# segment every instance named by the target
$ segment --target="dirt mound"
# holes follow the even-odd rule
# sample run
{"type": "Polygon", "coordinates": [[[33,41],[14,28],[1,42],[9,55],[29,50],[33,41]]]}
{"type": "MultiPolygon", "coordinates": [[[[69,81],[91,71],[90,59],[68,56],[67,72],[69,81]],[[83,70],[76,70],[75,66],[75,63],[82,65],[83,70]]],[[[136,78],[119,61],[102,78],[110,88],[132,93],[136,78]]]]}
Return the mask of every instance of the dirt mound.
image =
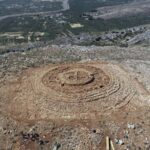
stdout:
{"type": "Polygon", "coordinates": [[[9,105],[6,109],[12,116],[18,119],[28,120],[53,119],[65,118],[68,119],[80,119],[93,118],[99,115],[114,111],[114,110],[123,106],[127,104],[133,97],[135,93],[135,89],[132,85],[130,78],[127,73],[118,66],[107,63],[93,62],[88,63],[66,64],[56,65],[52,65],[41,68],[31,69],[25,71],[18,83],[12,85],[15,90],[9,94],[9,105]]]}

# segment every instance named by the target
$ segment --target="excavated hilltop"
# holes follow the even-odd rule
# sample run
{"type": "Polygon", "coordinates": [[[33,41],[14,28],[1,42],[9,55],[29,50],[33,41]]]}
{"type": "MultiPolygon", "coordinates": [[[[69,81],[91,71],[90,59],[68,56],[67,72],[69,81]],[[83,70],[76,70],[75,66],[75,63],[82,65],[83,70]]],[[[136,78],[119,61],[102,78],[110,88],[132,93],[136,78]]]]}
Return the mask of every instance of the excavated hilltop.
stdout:
{"type": "MultiPolygon", "coordinates": [[[[9,101],[5,109],[9,112],[11,116],[17,119],[29,120],[52,119],[87,119],[91,118],[108,113],[122,107],[127,104],[133,99],[136,92],[136,86],[134,86],[134,82],[126,72],[118,66],[112,64],[101,62],[90,62],[86,63],[76,63],[70,64],[50,65],[45,67],[34,69],[30,69],[24,72],[20,79],[15,83],[14,83],[12,88],[9,84],[10,92],[6,95],[9,101]]],[[[5,86],[4,89],[0,89],[5,91],[5,86]]]]}
{"type": "MultiPolygon", "coordinates": [[[[139,81],[139,79],[146,80],[142,76],[138,77],[131,73],[131,69],[127,69],[127,65],[113,61],[95,60],[84,60],[76,62],[66,62],[53,64],[51,63],[46,64],[35,67],[31,67],[15,74],[9,71],[9,74],[6,73],[4,77],[1,76],[0,89],[0,143],[2,149],[25,150],[27,149],[32,150],[42,149],[46,150],[50,149],[55,150],[97,150],[106,149],[106,136],[110,137],[116,150],[130,149],[143,149],[148,150],[150,147],[150,138],[149,134],[150,128],[150,112],[149,89],[139,81]]],[[[19,53],[13,55],[9,54],[5,55],[5,61],[15,56],[19,59],[21,58],[19,53]]],[[[89,55],[89,51],[87,52],[84,51],[84,58],[86,53],[89,55]]],[[[30,60],[29,55],[25,58],[30,60]]],[[[21,55],[25,56],[27,54],[23,53],[21,55]]],[[[53,51],[53,56],[56,51],[53,51]]],[[[52,52],[51,50],[47,52],[52,52]]]]}

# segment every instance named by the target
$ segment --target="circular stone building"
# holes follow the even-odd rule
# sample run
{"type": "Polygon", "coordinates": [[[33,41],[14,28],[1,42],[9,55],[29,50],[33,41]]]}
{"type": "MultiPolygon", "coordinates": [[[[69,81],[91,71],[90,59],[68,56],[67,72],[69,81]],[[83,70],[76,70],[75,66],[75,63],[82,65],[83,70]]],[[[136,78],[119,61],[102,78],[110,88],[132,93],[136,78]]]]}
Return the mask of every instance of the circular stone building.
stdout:
{"type": "Polygon", "coordinates": [[[134,97],[135,91],[130,78],[127,73],[118,66],[112,64],[101,62],[88,62],[84,63],[53,65],[47,66],[43,68],[30,69],[24,72],[22,77],[16,84],[16,90],[12,95],[9,103],[8,110],[12,116],[18,119],[34,120],[37,119],[58,119],[62,118],[69,119],[85,119],[94,117],[96,115],[100,115],[109,112],[113,111],[125,105],[134,97]]]}

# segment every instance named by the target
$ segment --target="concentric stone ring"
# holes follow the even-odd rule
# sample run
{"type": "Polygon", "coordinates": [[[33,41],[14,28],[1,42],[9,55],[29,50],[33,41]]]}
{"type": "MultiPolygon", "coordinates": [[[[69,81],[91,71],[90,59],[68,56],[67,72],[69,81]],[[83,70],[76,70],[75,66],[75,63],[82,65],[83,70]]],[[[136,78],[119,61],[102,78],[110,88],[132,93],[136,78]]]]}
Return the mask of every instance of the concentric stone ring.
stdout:
{"type": "Polygon", "coordinates": [[[103,114],[108,111],[109,112],[113,111],[125,105],[131,100],[134,95],[135,91],[130,80],[130,78],[126,72],[118,66],[107,63],[93,62],[89,63],[63,64],[57,65],[53,65],[42,68],[31,69],[25,72],[21,79],[18,87],[20,87],[14,95],[13,93],[13,97],[10,101],[10,113],[17,118],[26,118],[27,120],[42,119],[70,118],[72,119],[87,118],[94,115],[103,114]]]}

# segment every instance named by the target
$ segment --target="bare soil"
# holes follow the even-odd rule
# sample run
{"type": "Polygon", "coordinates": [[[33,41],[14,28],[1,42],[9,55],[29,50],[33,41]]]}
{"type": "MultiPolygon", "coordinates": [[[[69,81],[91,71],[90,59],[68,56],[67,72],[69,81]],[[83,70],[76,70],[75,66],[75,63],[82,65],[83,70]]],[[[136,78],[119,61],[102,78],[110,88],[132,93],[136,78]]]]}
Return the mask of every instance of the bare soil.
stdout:
{"type": "MultiPolygon", "coordinates": [[[[106,47],[102,54],[101,48],[91,51],[87,49],[86,51],[80,51],[84,59],[80,62],[49,64],[42,63],[37,67],[31,67],[25,70],[19,70],[9,71],[11,65],[15,66],[13,63],[9,64],[10,61],[18,59],[18,63],[22,56],[31,61],[31,55],[23,53],[22,54],[16,53],[5,55],[5,61],[1,60],[3,66],[8,65],[7,70],[1,70],[2,73],[0,85],[0,150],[6,150],[10,149],[17,150],[50,150],[102,150],[106,149],[106,136],[109,136],[117,150],[150,150],[150,102],[149,100],[150,96],[149,83],[148,79],[149,75],[149,67],[148,55],[143,55],[149,53],[148,50],[144,50],[140,58],[145,60],[136,59],[139,54],[133,52],[134,48],[121,50],[116,57],[123,57],[124,59],[118,59],[104,61],[100,60],[95,61],[85,60],[85,57],[90,57],[94,54],[104,58],[106,52],[109,51],[113,52],[113,48],[106,47]],[[125,57],[130,50],[130,57],[134,55],[133,59],[125,59],[125,57]]],[[[51,51],[45,50],[40,53],[41,61],[45,59],[46,52],[54,52],[50,54],[55,55],[55,50],[51,51]]],[[[74,51],[74,56],[79,53],[79,51],[74,51]]],[[[114,51],[116,51],[120,48],[116,48],[114,51]]]]}

